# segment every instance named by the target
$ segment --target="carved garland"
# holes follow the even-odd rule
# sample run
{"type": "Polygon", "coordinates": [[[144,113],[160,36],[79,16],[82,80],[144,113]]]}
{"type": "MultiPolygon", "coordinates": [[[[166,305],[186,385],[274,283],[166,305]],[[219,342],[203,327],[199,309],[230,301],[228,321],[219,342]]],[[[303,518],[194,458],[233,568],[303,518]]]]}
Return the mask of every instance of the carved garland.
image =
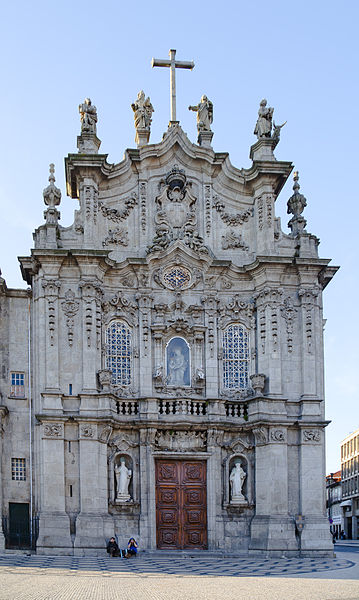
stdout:
{"type": "Polygon", "coordinates": [[[214,195],[214,201],[213,208],[217,211],[221,218],[224,223],[229,226],[235,227],[242,224],[247,221],[248,221],[249,217],[253,214],[252,208],[246,210],[241,213],[231,214],[225,212],[225,206],[223,201],[219,200],[217,195],[214,195]]]}
{"type": "Polygon", "coordinates": [[[124,200],[125,207],[120,209],[115,209],[108,207],[101,201],[98,202],[98,205],[104,217],[116,223],[118,223],[127,219],[133,209],[137,204],[137,196],[136,192],[132,192],[132,194],[124,200]]]}

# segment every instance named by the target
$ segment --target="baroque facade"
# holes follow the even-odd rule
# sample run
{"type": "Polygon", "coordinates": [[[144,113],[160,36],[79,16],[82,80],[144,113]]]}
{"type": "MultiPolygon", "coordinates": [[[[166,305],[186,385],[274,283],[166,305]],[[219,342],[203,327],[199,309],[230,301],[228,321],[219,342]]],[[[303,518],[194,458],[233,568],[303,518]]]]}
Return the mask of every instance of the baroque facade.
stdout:
{"type": "Polygon", "coordinates": [[[77,154],[69,154],[65,160],[68,195],[80,202],[70,228],[59,225],[61,193],[56,186],[53,164],[45,193],[45,223],[35,230],[32,254],[19,259],[28,290],[9,290],[3,278],[0,282],[2,376],[1,380],[1,507],[3,523],[0,544],[10,547],[31,543],[39,553],[87,554],[103,552],[105,541],[116,532],[122,545],[133,535],[143,550],[196,549],[286,555],[329,553],[332,547],[325,511],[323,348],[322,290],[337,270],[318,256],[318,239],[306,231],[302,213],[307,201],[300,192],[297,172],[288,206],[290,233],[283,233],[274,203],[292,170],[292,163],[276,160],[274,153],[281,129],[272,124],[273,111],[262,101],[255,130],[258,140],[250,149],[251,168],[235,169],[226,153],[215,153],[211,147],[213,106],[205,95],[194,109],[197,113],[198,143],[192,143],[177,122],[172,120],[160,143],[148,143],[153,107],[142,91],[134,105],[137,149],[128,149],[122,162],[110,165],[99,149],[96,109],[88,98],[80,107],[81,123],[77,154]]]}

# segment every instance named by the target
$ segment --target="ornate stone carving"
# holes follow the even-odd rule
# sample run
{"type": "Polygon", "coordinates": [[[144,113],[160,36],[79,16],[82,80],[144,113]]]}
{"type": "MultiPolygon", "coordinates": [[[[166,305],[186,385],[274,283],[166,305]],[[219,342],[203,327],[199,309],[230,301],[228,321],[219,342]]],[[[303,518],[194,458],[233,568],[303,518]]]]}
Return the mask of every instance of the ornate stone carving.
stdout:
{"type": "Polygon", "coordinates": [[[225,204],[219,199],[217,195],[213,197],[214,201],[213,208],[218,212],[222,220],[225,224],[229,226],[234,227],[241,225],[245,222],[248,221],[249,217],[253,214],[252,208],[246,210],[240,213],[237,213],[232,215],[226,212],[225,211],[225,204]]]}
{"type": "Polygon", "coordinates": [[[283,305],[281,308],[281,313],[286,323],[287,345],[288,352],[292,352],[293,348],[293,325],[297,310],[293,305],[292,298],[288,297],[283,300],[283,305]]]}
{"type": "Polygon", "coordinates": [[[205,212],[206,228],[206,234],[209,235],[211,230],[211,185],[207,184],[204,187],[205,212]]]}
{"type": "Polygon", "coordinates": [[[293,216],[288,223],[288,226],[291,230],[291,234],[295,236],[305,232],[305,227],[307,223],[305,219],[300,215],[303,211],[307,204],[306,198],[299,192],[300,186],[298,182],[299,178],[299,174],[296,170],[293,177],[294,181],[293,189],[294,193],[289,199],[287,203],[287,214],[293,214],[293,216]]]}
{"type": "Polygon", "coordinates": [[[63,426],[60,422],[60,424],[48,424],[44,425],[44,436],[47,437],[62,437],[63,433],[63,426]]]}
{"type": "Polygon", "coordinates": [[[112,371],[109,369],[105,369],[98,371],[98,376],[100,385],[103,392],[110,392],[111,390],[112,376],[112,371]]]}
{"type": "Polygon", "coordinates": [[[80,430],[81,432],[81,436],[85,438],[93,438],[95,434],[95,431],[93,427],[89,425],[82,425],[80,430]]]}
{"type": "Polygon", "coordinates": [[[266,428],[262,427],[257,427],[252,430],[255,440],[256,446],[264,445],[268,443],[268,431],[266,428]]]}
{"type": "Polygon", "coordinates": [[[258,139],[265,137],[270,138],[272,130],[272,120],[273,116],[274,108],[270,107],[267,107],[267,100],[263,99],[260,103],[260,107],[258,111],[258,118],[255,126],[254,133],[258,139]]]}
{"type": "Polygon", "coordinates": [[[123,200],[124,207],[120,209],[116,209],[108,207],[101,201],[98,202],[98,206],[101,211],[102,215],[106,218],[116,223],[119,223],[127,219],[131,212],[138,203],[137,194],[136,192],[132,192],[130,196],[129,196],[123,200]]]}
{"type": "Polygon", "coordinates": [[[97,219],[99,205],[98,198],[98,190],[95,184],[90,185],[86,184],[86,185],[82,184],[81,189],[81,196],[83,197],[83,201],[85,210],[85,214],[86,220],[92,220],[96,225],[97,219]]]}
{"type": "Polygon", "coordinates": [[[60,212],[55,208],[60,204],[61,200],[61,193],[60,189],[55,186],[55,176],[54,174],[55,170],[54,165],[52,162],[49,169],[50,171],[49,180],[50,184],[43,190],[43,196],[45,205],[49,207],[44,212],[44,216],[47,225],[57,225],[60,218],[60,212]]]}
{"type": "Polygon", "coordinates": [[[222,249],[226,250],[229,249],[234,249],[238,248],[240,249],[247,250],[249,249],[248,245],[245,244],[242,239],[241,234],[237,234],[233,231],[232,230],[228,232],[223,236],[222,237],[222,249]]]}
{"type": "Polygon", "coordinates": [[[160,194],[156,199],[156,205],[157,209],[155,215],[156,233],[151,245],[147,249],[147,254],[157,251],[161,251],[167,248],[176,240],[180,240],[191,249],[203,253],[207,253],[208,251],[197,229],[197,218],[195,209],[196,199],[190,191],[190,185],[186,181],[186,177],[183,171],[176,164],[171,171],[167,174],[164,187],[160,194]]]}
{"type": "Polygon", "coordinates": [[[189,106],[188,109],[197,113],[197,125],[198,133],[205,131],[211,131],[211,125],[213,121],[213,103],[208,99],[206,95],[202,95],[200,102],[194,106],[189,106]]]}
{"type": "Polygon", "coordinates": [[[156,432],[154,445],[157,450],[165,450],[175,452],[202,451],[206,451],[206,445],[207,439],[206,432],[196,431],[198,432],[188,431],[159,430],[156,432]]]}
{"type": "Polygon", "coordinates": [[[285,430],[281,429],[271,429],[270,436],[271,441],[278,442],[285,442],[286,440],[286,434],[285,430]]]}
{"type": "Polygon", "coordinates": [[[128,246],[128,233],[126,229],[117,227],[113,230],[109,229],[109,234],[102,243],[103,247],[112,245],[117,246],[128,246]]]}
{"type": "Polygon", "coordinates": [[[147,194],[147,186],[146,182],[142,181],[139,185],[140,202],[141,216],[141,228],[144,234],[146,231],[146,216],[147,194]]]}
{"type": "Polygon", "coordinates": [[[263,396],[264,389],[265,385],[266,375],[257,373],[250,376],[252,387],[256,396],[263,396]]]}
{"type": "Polygon", "coordinates": [[[108,443],[109,440],[112,433],[113,429],[111,425],[105,425],[102,429],[100,434],[99,437],[99,441],[106,443],[108,443]]]}
{"type": "Polygon", "coordinates": [[[71,348],[73,341],[74,317],[77,312],[78,312],[80,304],[78,300],[75,300],[75,293],[69,289],[65,294],[65,300],[61,304],[63,311],[66,316],[66,324],[68,332],[68,343],[71,348]]]}
{"type": "Polygon", "coordinates": [[[321,439],[321,437],[320,430],[316,429],[306,429],[304,430],[303,431],[303,442],[310,442],[319,443],[321,439]]]}
{"type": "Polygon", "coordinates": [[[236,295],[226,302],[221,303],[218,310],[219,312],[219,324],[222,328],[228,320],[239,319],[246,321],[249,326],[252,327],[254,326],[254,309],[255,307],[253,301],[246,301],[241,298],[237,293],[236,295]]]}
{"type": "Polygon", "coordinates": [[[101,302],[103,294],[100,282],[96,280],[94,281],[81,280],[79,284],[84,302],[85,329],[88,348],[91,346],[91,335],[95,324],[96,338],[96,347],[100,349],[101,337],[101,302]]]}
{"type": "Polygon", "coordinates": [[[42,280],[42,286],[44,289],[47,300],[48,306],[48,327],[49,331],[50,345],[53,346],[54,344],[54,340],[56,324],[56,302],[58,297],[59,289],[61,285],[60,281],[51,279],[51,280],[42,280]]]}
{"type": "Polygon", "coordinates": [[[304,326],[307,345],[307,352],[311,354],[313,350],[312,346],[313,328],[313,309],[317,304],[317,298],[320,291],[316,288],[312,289],[300,288],[298,292],[301,302],[303,313],[303,322],[304,326]]]}

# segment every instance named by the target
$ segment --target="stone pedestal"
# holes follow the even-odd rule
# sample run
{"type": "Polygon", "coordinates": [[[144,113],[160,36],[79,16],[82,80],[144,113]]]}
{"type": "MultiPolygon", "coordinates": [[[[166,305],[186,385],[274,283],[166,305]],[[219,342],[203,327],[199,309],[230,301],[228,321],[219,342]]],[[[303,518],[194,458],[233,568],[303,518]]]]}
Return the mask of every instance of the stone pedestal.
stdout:
{"type": "Polygon", "coordinates": [[[200,145],[206,147],[211,147],[211,144],[213,136],[214,135],[212,131],[201,131],[203,132],[199,132],[198,139],[199,146],[200,145]]]}
{"type": "Polygon", "coordinates": [[[250,159],[254,161],[275,161],[276,159],[274,155],[273,151],[276,146],[278,142],[271,138],[260,138],[256,143],[251,146],[250,151],[250,159]]]}
{"type": "Polygon", "coordinates": [[[148,144],[150,136],[150,132],[149,128],[138,128],[136,131],[135,141],[137,145],[138,149],[140,147],[148,144]]]}
{"type": "Polygon", "coordinates": [[[77,147],[80,154],[97,154],[101,144],[101,140],[94,134],[88,133],[88,134],[84,133],[77,137],[77,147]]]}
{"type": "Polygon", "coordinates": [[[73,547],[70,532],[70,521],[68,515],[64,513],[50,512],[43,511],[40,515],[39,522],[39,535],[36,546],[37,553],[40,554],[67,555],[72,554],[72,549],[73,547]]]}

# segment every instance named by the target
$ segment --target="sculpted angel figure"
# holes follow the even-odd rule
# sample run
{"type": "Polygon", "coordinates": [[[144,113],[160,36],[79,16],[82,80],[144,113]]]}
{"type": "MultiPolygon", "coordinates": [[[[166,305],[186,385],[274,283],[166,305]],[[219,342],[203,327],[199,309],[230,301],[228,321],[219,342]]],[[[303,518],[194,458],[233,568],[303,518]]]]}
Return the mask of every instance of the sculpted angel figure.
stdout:
{"type": "Polygon", "coordinates": [[[79,110],[81,121],[81,133],[91,133],[96,134],[97,112],[96,106],[93,106],[90,98],[86,98],[83,103],[79,105],[79,110]]]}
{"type": "Polygon", "coordinates": [[[142,89],[138,94],[137,98],[135,102],[131,104],[134,113],[135,129],[149,129],[152,121],[152,114],[154,110],[149,97],[145,98],[145,94],[142,89]]]}
{"type": "Polygon", "coordinates": [[[242,467],[241,462],[237,462],[232,469],[230,475],[231,499],[234,500],[242,499],[244,498],[242,490],[246,476],[246,474],[242,467]]]}
{"type": "Polygon", "coordinates": [[[211,131],[211,125],[213,121],[213,103],[208,99],[206,95],[202,95],[200,102],[195,106],[189,106],[188,109],[192,111],[197,112],[197,126],[198,132],[205,131],[211,131]]]}
{"type": "Polygon", "coordinates": [[[267,107],[267,100],[263,99],[260,103],[260,107],[258,111],[258,118],[255,127],[254,133],[259,139],[263,137],[271,137],[272,125],[272,120],[273,116],[274,108],[270,107],[267,107]]]}

